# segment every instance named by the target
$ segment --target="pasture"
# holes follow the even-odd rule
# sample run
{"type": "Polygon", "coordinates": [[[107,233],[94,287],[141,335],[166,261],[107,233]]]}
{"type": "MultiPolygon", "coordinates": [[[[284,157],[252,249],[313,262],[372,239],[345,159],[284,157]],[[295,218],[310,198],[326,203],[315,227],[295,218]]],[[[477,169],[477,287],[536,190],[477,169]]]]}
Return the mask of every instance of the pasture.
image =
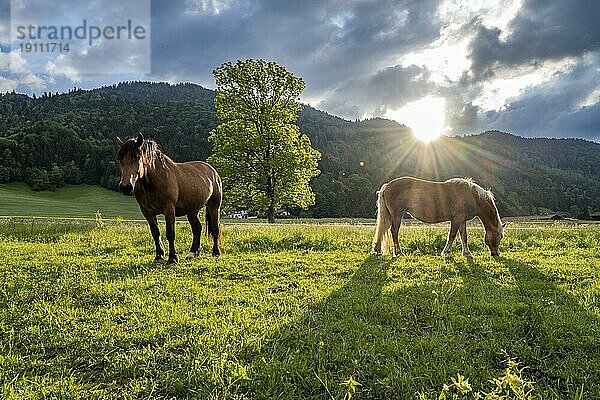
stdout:
{"type": "MultiPolygon", "coordinates": [[[[458,398],[472,398],[497,387],[489,380],[506,375],[507,360],[512,359],[525,369],[511,381],[516,387],[533,388],[533,398],[600,398],[600,225],[509,225],[500,258],[490,258],[479,224],[469,225],[472,261],[460,256],[460,244],[455,241],[452,258],[440,258],[448,225],[410,224],[402,227],[400,240],[406,255],[397,259],[369,255],[374,226],[370,224],[224,224],[223,256],[213,260],[204,237],[201,257],[170,266],[153,262],[154,251],[147,225],[114,221],[98,227],[94,222],[38,222],[32,228],[26,220],[0,220],[0,381],[3,398],[224,398],[343,399],[420,398],[438,398],[445,383],[458,398]],[[467,379],[469,386],[454,381],[459,373],[467,379]]],[[[177,250],[185,255],[191,240],[189,224],[177,224],[177,250]]]]}
{"type": "Polygon", "coordinates": [[[11,215],[26,216],[83,217],[92,218],[98,209],[104,217],[119,217],[138,219],[142,219],[138,206],[134,199],[125,197],[118,193],[97,186],[83,185],[71,185],[52,191],[35,192],[27,185],[23,183],[12,183],[10,184],[0,184],[0,216],[11,215]]]}

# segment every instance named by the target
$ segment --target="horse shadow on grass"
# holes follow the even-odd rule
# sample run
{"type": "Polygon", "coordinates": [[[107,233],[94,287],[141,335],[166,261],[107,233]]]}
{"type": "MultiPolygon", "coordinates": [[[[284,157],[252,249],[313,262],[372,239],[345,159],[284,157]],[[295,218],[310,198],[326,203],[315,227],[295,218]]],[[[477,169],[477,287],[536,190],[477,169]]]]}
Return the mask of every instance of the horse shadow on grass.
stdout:
{"type": "Polygon", "coordinates": [[[421,265],[409,257],[399,263],[387,258],[368,256],[345,285],[305,312],[300,318],[278,330],[259,346],[248,346],[237,358],[249,367],[250,382],[241,383],[234,391],[260,398],[338,399],[348,394],[350,377],[361,385],[356,388],[358,398],[415,398],[419,392],[434,394],[460,372],[478,389],[490,389],[489,379],[501,375],[509,356],[528,368],[524,373],[548,395],[557,398],[571,395],[584,386],[584,393],[597,396],[600,359],[597,334],[600,330],[600,322],[571,296],[554,285],[548,278],[532,267],[507,258],[483,263],[475,259],[453,258],[446,260],[435,277],[415,283],[403,279],[432,268],[421,265]],[[540,285],[554,293],[559,310],[549,313],[540,308],[547,292],[536,291],[540,285]],[[571,371],[577,371],[577,377],[572,377],[571,371]]]}
{"type": "Polygon", "coordinates": [[[513,258],[500,257],[500,261],[510,272],[516,281],[518,289],[519,308],[517,309],[518,321],[513,349],[519,356],[523,364],[528,366],[529,374],[535,380],[558,398],[575,398],[574,394],[579,392],[584,398],[600,398],[600,320],[596,314],[582,305],[574,295],[559,287],[557,282],[561,279],[544,274],[536,265],[522,262],[513,258]]]}
{"type": "Polygon", "coordinates": [[[368,256],[353,274],[348,283],[308,310],[299,319],[277,331],[258,350],[250,348],[241,357],[250,366],[252,383],[248,391],[255,398],[343,398],[349,389],[346,383],[350,377],[360,383],[360,398],[413,397],[418,388],[431,385],[440,386],[443,382],[431,379],[429,372],[435,365],[442,366],[447,353],[428,356],[443,344],[437,332],[439,328],[432,292],[440,290],[441,280],[415,285],[402,286],[401,277],[389,274],[393,259],[368,256]],[[388,291],[385,285],[398,283],[401,288],[388,291]]]}

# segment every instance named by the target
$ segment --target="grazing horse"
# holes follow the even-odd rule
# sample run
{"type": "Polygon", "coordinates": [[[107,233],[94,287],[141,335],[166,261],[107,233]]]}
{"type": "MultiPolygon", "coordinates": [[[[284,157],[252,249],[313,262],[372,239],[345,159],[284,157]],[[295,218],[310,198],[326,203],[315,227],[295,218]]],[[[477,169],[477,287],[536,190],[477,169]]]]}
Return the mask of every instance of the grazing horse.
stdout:
{"type": "Polygon", "coordinates": [[[442,182],[433,182],[410,177],[399,177],[383,185],[378,193],[378,201],[377,226],[372,249],[375,254],[381,254],[390,248],[390,233],[393,240],[393,256],[400,252],[398,233],[404,213],[408,212],[415,218],[426,223],[436,223],[449,220],[451,224],[445,246],[442,252],[442,256],[450,254],[452,245],[457,233],[460,232],[463,256],[470,257],[467,239],[466,221],[478,216],[485,228],[485,243],[488,247],[492,256],[500,256],[499,247],[505,225],[502,223],[491,191],[485,190],[470,179],[455,178],[442,182]]]}
{"type": "Polygon", "coordinates": [[[124,141],[117,137],[117,143],[120,147],[117,156],[121,175],[120,188],[121,193],[127,196],[135,195],[141,211],[148,222],[156,248],[156,260],[163,260],[165,254],[160,237],[160,233],[156,216],[163,213],[166,223],[166,236],[169,243],[168,264],[177,263],[178,259],[175,248],[175,217],[186,215],[191,226],[193,234],[193,240],[188,258],[198,257],[200,251],[201,223],[198,217],[199,210],[206,205],[206,216],[207,234],[213,237],[212,256],[219,256],[220,222],[220,209],[222,202],[222,185],[220,177],[213,167],[203,161],[195,161],[180,163],[175,162],[159,150],[157,144],[152,140],[145,140],[141,132],[136,138],[124,141]]]}

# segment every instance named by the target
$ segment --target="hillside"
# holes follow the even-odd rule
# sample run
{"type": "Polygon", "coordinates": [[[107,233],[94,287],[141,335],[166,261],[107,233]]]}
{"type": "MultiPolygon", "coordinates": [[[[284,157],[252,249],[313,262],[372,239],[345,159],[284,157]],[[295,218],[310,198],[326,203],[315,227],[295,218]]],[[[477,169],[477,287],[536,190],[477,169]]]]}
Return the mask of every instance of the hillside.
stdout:
{"type": "Polygon", "coordinates": [[[82,185],[76,186],[67,186],[54,191],[34,192],[26,185],[22,183],[13,183],[9,184],[0,184],[0,216],[40,216],[69,217],[75,216],[93,219],[96,212],[100,211],[103,218],[114,217],[122,217],[130,219],[142,219],[138,206],[134,199],[123,196],[119,193],[95,186],[82,185]]]}
{"type": "MultiPolygon", "coordinates": [[[[413,175],[433,179],[444,179],[454,176],[469,176],[494,191],[502,215],[517,215],[556,211],[582,216],[600,207],[600,144],[575,139],[527,139],[501,132],[490,132],[468,137],[444,137],[428,145],[415,141],[407,127],[384,119],[348,121],[306,106],[297,123],[322,153],[321,174],[313,183],[317,203],[307,211],[296,211],[299,215],[316,217],[373,216],[376,191],[382,183],[397,175],[413,175]]],[[[193,84],[170,85],[165,83],[129,82],[88,91],[77,90],[58,95],[45,94],[36,98],[12,93],[0,95],[0,182],[25,182],[37,190],[52,189],[67,184],[85,183],[114,189],[119,178],[115,159],[114,136],[129,137],[139,132],[156,140],[164,151],[178,161],[207,158],[211,151],[207,138],[211,130],[218,124],[213,103],[214,92],[193,84]]]]}

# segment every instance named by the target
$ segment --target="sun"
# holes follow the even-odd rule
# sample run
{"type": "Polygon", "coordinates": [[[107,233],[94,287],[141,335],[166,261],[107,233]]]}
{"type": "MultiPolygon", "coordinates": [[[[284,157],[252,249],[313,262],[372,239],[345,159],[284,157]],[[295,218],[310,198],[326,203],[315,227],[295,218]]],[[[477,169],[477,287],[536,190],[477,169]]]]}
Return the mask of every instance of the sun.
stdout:
{"type": "Polygon", "coordinates": [[[412,131],[416,138],[424,142],[429,142],[439,137],[445,130],[445,99],[441,97],[432,97],[428,96],[407,104],[403,107],[397,110],[389,111],[385,114],[386,118],[392,119],[411,128],[412,131]]]}

